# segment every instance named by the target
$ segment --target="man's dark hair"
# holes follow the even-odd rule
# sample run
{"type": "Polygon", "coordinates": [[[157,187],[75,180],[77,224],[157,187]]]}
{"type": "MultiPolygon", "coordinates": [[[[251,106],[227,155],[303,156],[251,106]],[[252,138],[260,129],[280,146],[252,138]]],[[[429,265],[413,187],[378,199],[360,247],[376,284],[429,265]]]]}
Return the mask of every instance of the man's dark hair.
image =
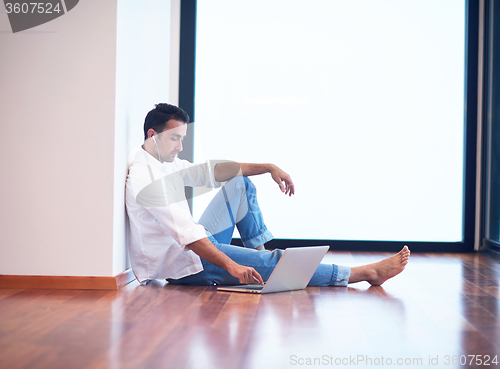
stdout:
{"type": "Polygon", "coordinates": [[[185,123],[189,123],[189,117],[187,113],[179,107],[165,103],[160,103],[155,105],[155,109],[150,110],[145,119],[144,126],[144,139],[147,140],[147,133],[149,129],[152,129],[159,133],[165,130],[167,122],[171,119],[177,120],[181,121],[185,123]]]}

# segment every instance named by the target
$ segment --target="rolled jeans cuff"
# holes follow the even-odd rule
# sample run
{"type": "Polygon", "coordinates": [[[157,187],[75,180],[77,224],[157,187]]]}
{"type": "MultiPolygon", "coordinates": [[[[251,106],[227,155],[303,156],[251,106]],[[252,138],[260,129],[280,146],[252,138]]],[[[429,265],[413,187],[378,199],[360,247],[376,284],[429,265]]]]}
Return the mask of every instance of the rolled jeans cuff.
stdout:
{"type": "Polygon", "coordinates": [[[351,269],[350,267],[335,265],[336,264],[333,265],[334,269],[331,281],[330,280],[329,286],[340,286],[344,287],[348,285],[348,281],[351,273],[351,269]]]}
{"type": "Polygon", "coordinates": [[[244,247],[249,248],[255,248],[254,249],[260,246],[273,239],[274,237],[270,231],[264,226],[257,234],[251,235],[246,239],[242,238],[242,242],[244,246],[244,247]]]}

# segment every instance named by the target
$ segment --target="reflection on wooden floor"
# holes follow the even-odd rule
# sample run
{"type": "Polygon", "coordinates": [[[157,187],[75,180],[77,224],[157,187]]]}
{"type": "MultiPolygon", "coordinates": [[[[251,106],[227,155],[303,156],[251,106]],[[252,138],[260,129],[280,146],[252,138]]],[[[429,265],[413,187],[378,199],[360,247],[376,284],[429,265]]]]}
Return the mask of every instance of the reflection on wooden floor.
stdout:
{"type": "MultiPolygon", "coordinates": [[[[309,288],[305,290],[260,296],[216,291],[214,287],[171,286],[162,281],[141,285],[134,282],[119,291],[0,290],[0,368],[197,368],[238,369],[243,368],[352,367],[368,368],[383,367],[460,368],[474,367],[489,368],[500,367],[499,281],[500,264],[477,254],[412,254],[410,263],[403,273],[380,287],[371,287],[365,282],[345,288],[309,288]]],[[[324,261],[353,266],[379,260],[388,255],[383,253],[329,253],[324,261]]]]}

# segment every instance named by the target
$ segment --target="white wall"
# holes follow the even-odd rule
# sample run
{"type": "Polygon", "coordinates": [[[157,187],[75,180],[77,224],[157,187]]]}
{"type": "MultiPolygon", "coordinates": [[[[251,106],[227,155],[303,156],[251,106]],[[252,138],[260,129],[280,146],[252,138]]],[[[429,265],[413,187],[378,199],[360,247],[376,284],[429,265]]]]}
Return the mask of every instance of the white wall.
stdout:
{"type": "MultiPolygon", "coordinates": [[[[125,213],[123,192],[127,169],[127,153],[134,147],[143,143],[143,132],[142,128],[146,113],[153,108],[155,103],[164,102],[169,102],[170,87],[170,73],[178,74],[178,63],[170,63],[171,47],[171,17],[179,18],[177,1],[173,5],[174,11],[171,15],[171,2],[162,0],[139,1],[135,0],[118,0],[117,30],[116,115],[114,204],[114,240],[113,245],[114,258],[113,271],[115,275],[122,271],[127,258],[123,245],[126,244],[125,213]]],[[[178,49],[178,32],[173,47],[178,49]]],[[[173,89],[177,89],[177,85],[173,85],[173,89]]]]}
{"type": "Polygon", "coordinates": [[[141,128],[145,114],[155,103],[169,100],[170,1],[86,0],[62,17],[30,30],[12,35],[3,4],[0,13],[0,166],[2,172],[0,187],[0,274],[33,275],[112,276],[126,269],[126,236],[123,188],[126,172],[126,157],[130,147],[142,141],[141,128]]]}

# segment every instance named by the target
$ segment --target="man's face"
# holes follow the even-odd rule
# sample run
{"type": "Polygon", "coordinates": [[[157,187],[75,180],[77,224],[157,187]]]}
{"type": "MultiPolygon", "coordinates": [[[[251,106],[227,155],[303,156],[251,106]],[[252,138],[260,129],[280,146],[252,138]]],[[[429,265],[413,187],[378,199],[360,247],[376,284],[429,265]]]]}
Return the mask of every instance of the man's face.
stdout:
{"type": "Polygon", "coordinates": [[[161,158],[162,161],[173,162],[178,153],[183,150],[182,141],[186,135],[187,129],[187,124],[181,121],[172,119],[167,122],[166,129],[162,132],[156,136],[156,139],[161,158]]]}

